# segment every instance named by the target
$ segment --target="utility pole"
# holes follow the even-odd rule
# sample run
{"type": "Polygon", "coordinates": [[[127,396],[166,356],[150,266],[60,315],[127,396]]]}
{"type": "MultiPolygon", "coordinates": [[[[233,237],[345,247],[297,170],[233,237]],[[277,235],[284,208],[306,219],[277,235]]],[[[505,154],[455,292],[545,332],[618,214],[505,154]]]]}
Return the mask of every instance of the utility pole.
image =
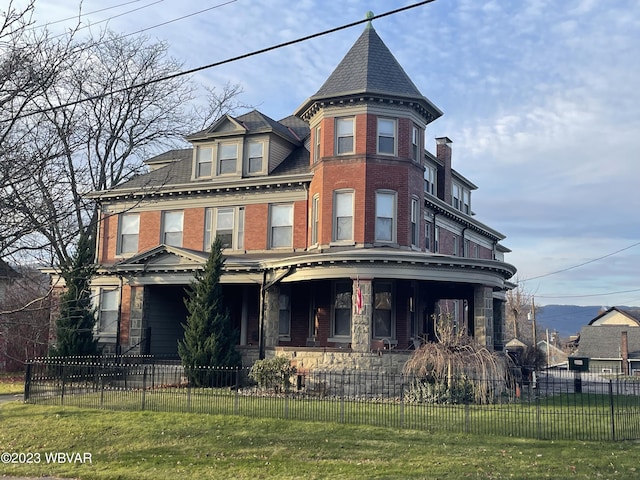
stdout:
{"type": "Polygon", "coordinates": [[[532,329],[533,347],[537,349],[537,339],[536,328],[535,307],[535,301],[533,295],[531,298],[532,301],[531,305],[531,309],[527,316],[528,316],[528,319],[532,321],[532,329]]]}

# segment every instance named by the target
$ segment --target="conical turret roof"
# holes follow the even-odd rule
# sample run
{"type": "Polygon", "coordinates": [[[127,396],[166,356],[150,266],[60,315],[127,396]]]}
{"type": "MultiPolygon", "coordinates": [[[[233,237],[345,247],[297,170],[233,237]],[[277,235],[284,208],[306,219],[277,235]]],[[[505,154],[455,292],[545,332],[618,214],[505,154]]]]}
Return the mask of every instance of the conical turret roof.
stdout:
{"type": "Polygon", "coordinates": [[[376,32],[374,28],[369,24],[342,60],[317,92],[311,97],[296,111],[296,115],[303,115],[316,102],[366,94],[411,102],[418,102],[425,110],[424,114],[431,121],[441,116],[442,112],[425,97],[421,93],[376,32]]]}

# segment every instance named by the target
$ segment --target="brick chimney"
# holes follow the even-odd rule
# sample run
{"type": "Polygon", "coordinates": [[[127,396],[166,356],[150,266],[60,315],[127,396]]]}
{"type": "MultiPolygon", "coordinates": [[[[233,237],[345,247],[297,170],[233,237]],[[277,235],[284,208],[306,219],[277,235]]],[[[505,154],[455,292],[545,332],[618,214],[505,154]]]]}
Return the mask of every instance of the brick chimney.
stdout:
{"type": "Polygon", "coordinates": [[[629,374],[628,350],[628,336],[627,331],[621,331],[621,344],[620,349],[621,347],[622,371],[623,375],[628,376],[629,374]]]}
{"type": "Polygon", "coordinates": [[[452,176],[451,172],[452,162],[452,152],[451,145],[452,141],[447,137],[436,138],[436,156],[442,165],[443,166],[438,166],[437,179],[437,197],[450,205],[452,202],[452,176]]]}

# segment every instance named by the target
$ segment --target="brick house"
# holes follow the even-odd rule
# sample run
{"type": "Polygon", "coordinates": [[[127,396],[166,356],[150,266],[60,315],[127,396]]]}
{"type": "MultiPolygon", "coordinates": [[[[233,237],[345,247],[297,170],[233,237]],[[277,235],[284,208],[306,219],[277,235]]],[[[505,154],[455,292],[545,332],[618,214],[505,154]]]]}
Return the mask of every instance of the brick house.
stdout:
{"type": "Polygon", "coordinates": [[[304,367],[397,364],[420,341],[435,341],[433,314],[445,310],[487,347],[502,349],[504,294],[516,269],[504,261],[503,235],[474,218],[470,193],[478,187],[452,168],[452,142],[446,137],[436,139],[436,155],[425,150],[425,127],[443,113],[418,90],[370,24],[323,85],[290,116],[278,122],[255,110],[237,117],[225,115],[207,129],[186,137],[192,148],[170,151],[146,161],[150,171],[107,191],[90,194],[102,206],[97,259],[100,268],[92,284],[99,302],[97,335],[106,352],[175,355],[185,319],[184,290],[205,262],[213,237],[222,236],[225,246],[224,296],[240,334],[239,347],[246,363],[276,353],[289,355],[304,367]]]}

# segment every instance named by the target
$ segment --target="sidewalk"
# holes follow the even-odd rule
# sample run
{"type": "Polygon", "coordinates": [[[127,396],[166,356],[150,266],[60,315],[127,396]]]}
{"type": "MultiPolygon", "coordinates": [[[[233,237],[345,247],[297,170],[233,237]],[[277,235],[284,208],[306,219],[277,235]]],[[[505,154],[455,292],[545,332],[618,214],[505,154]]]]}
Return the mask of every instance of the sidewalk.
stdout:
{"type": "Polygon", "coordinates": [[[13,401],[18,401],[22,402],[24,397],[22,393],[18,394],[0,394],[0,404],[1,404],[13,401]]]}

